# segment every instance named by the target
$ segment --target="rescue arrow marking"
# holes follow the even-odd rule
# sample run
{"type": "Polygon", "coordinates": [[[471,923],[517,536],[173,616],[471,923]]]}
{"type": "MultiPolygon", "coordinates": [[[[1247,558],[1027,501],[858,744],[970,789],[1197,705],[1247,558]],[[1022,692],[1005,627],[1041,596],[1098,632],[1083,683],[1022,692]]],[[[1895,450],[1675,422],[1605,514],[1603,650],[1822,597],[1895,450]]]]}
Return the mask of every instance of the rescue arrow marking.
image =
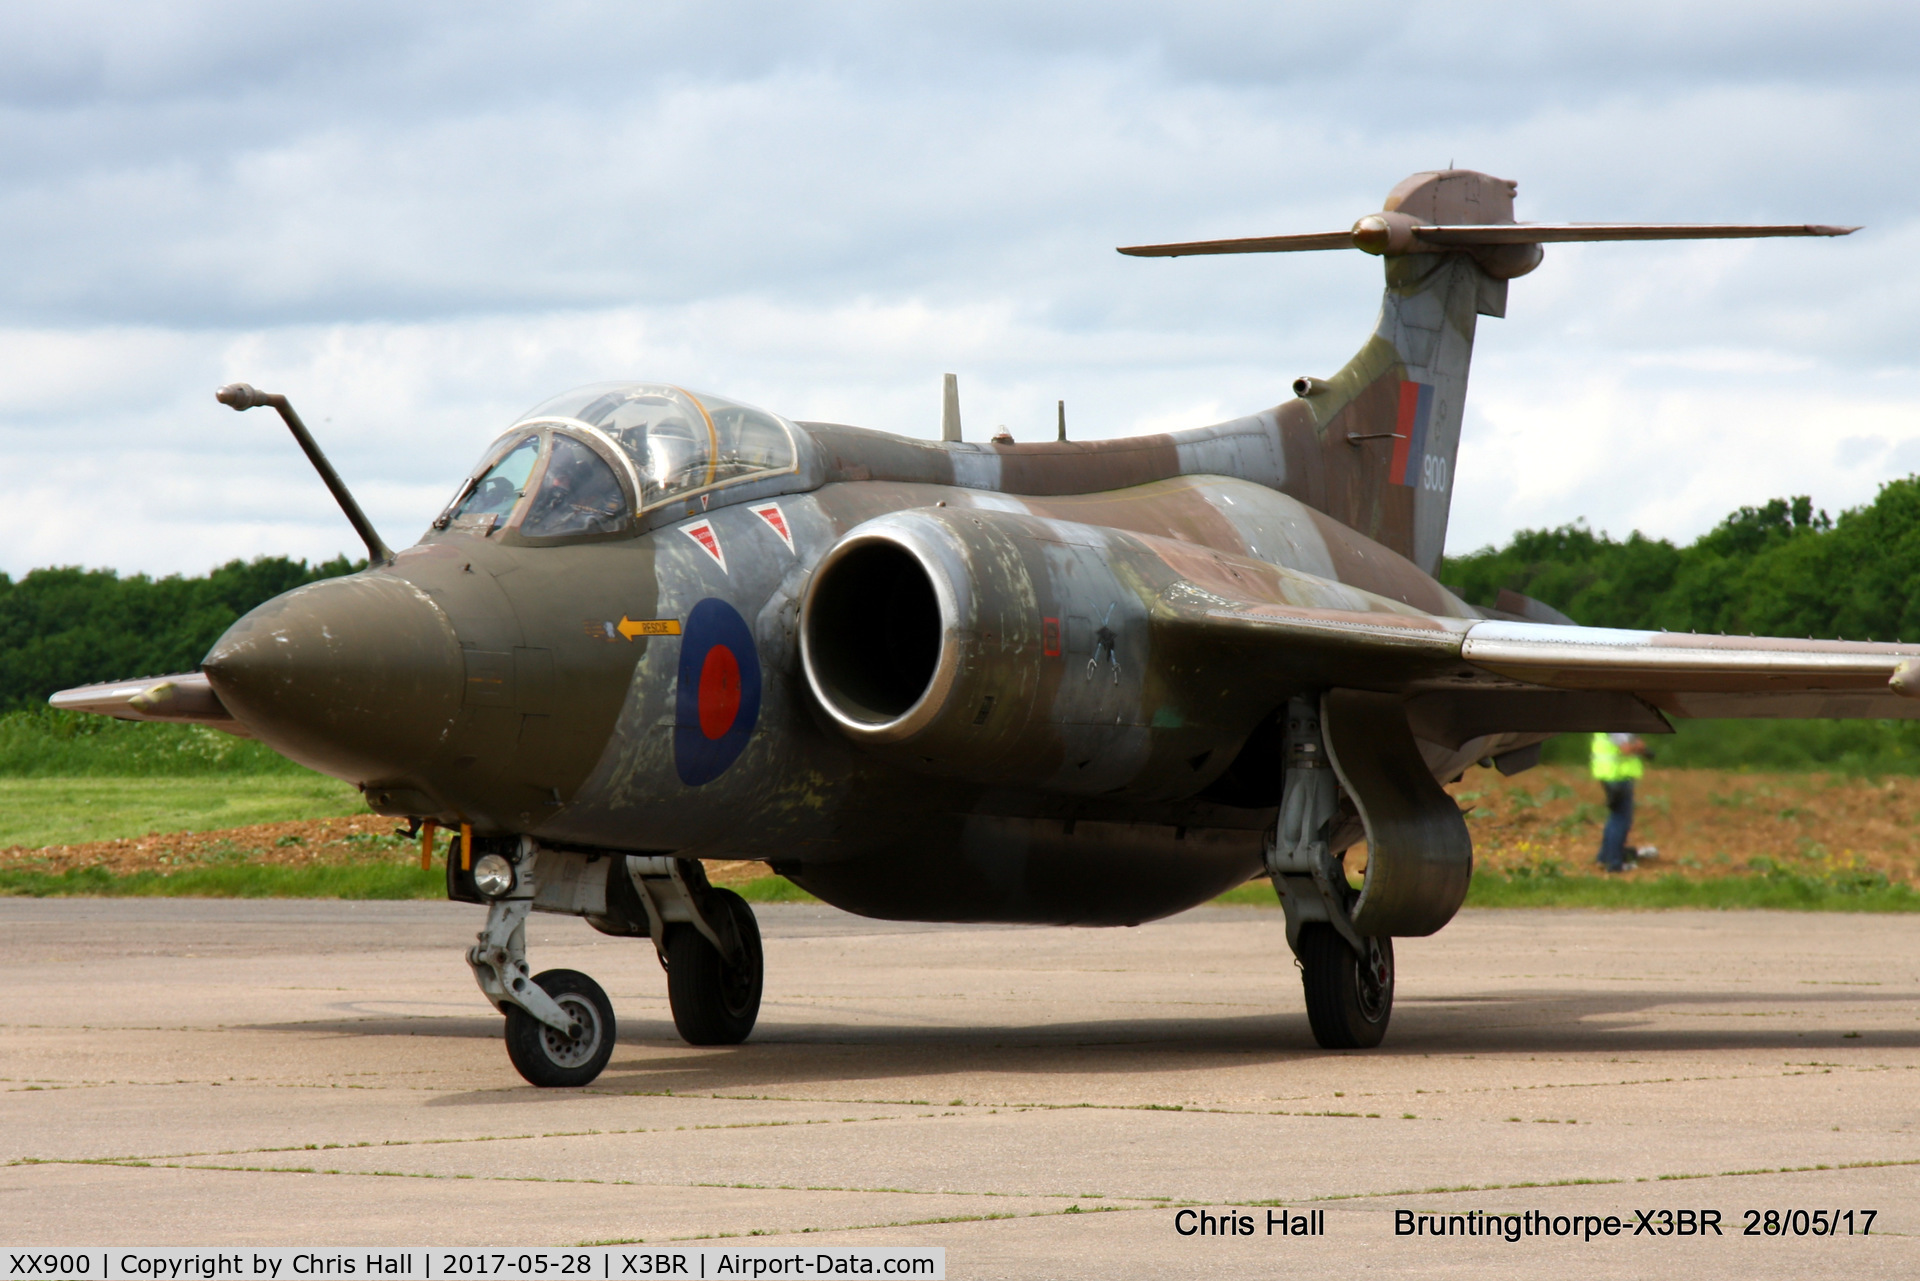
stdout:
{"type": "Polygon", "coordinates": [[[778,503],[771,503],[749,509],[760,518],[784,541],[792,553],[795,549],[794,541],[788,524],[778,503]]]}
{"type": "Polygon", "coordinates": [[[676,636],[681,635],[681,623],[676,619],[631,620],[623,614],[619,622],[613,629],[630,642],[640,636],[651,636],[655,635],[676,636]]]}
{"type": "Polygon", "coordinates": [[[682,531],[713,557],[723,570],[729,573],[724,552],[710,521],[703,520],[694,524],[681,527],[682,531]]]}

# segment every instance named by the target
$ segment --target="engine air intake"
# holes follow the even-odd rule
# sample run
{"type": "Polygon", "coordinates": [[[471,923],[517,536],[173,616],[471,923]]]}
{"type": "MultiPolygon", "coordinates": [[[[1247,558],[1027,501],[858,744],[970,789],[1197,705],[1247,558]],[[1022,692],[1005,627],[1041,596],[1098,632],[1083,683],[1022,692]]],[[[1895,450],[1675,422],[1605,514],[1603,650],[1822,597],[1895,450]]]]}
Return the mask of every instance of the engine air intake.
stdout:
{"type": "Polygon", "coordinates": [[[940,594],[926,566],[910,547],[883,534],[849,539],[831,552],[814,575],[802,621],[802,646],[807,676],[816,696],[842,726],[862,737],[891,738],[891,731],[910,732],[903,723],[925,699],[940,675],[944,628],[940,594]]]}

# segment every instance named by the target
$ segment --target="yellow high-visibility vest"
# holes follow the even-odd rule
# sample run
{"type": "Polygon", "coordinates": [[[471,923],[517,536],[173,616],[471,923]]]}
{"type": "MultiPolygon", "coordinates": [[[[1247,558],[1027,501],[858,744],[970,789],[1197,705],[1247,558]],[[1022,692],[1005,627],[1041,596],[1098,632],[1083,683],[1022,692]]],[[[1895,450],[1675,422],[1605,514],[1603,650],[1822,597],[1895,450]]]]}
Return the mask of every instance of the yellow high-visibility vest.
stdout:
{"type": "Polygon", "coordinates": [[[1609,782],[1641,778],[1644,772],[1644,762],[1641,757],[1625,755],[1607,733],[1595,733],[1592,737],[1590,765],[1592,776],[1596,781],[1609,782]]]}

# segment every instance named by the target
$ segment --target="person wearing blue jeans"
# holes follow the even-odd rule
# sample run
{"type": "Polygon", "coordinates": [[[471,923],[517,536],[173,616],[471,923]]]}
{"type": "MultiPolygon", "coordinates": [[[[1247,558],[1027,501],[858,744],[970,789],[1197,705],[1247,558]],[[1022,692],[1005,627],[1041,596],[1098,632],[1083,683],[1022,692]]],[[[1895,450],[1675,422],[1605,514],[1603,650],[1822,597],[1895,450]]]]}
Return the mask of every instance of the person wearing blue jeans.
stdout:
{"type": "Polygon", "coordinates": [[[1634,815],[1634,783],[1643,773],[1648,750],[1637,735],[1596,733],[1592,739],[1590,772],[1602,784],[1608,811],[1597,862],[1609,873],[1623,872],[1632,866],[1638,852],[1626,846],[1634,815]]]}

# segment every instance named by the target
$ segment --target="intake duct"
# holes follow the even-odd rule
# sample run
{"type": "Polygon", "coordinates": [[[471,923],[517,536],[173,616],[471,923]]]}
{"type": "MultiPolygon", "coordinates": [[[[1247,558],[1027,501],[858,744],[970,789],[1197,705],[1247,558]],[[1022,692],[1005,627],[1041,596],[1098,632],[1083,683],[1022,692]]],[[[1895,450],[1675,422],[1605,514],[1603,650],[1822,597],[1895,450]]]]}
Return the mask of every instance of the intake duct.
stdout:
{"type": "MultiPolygon", "coordinates": [[[[1033,783],[1058,774],[1067,751],[1081,760],[1098,758],[1100,743],[1065,745],[1083,726],[1063,736],[1056,726],[1063,707],[1073,709],[1077,688],[1061,699],[1060,617],[1068,610],[1051,586],[1068,579],[1052,561],[1065,554],[1100,560],[1096,547],[1063,547],[1045,521],[1028,515],[962,507],[931,507],[887,514],[853,529],[822,558],[809,583],[801,608],[801,656],[808,686],[830,722],[860,746],[910,769],[987,784],[1033,783]]],[[[1095,733],[1109,739],[1130,735],[1140,692],[1136,682],[1095,686],[1082,679],[1093,697],[1130,707],[1120,718],[1106,710],[1095,733]]]]}
{"type": "Polygon", "coordinates": [[[805,604],[802,647],[808,678],[816,696],[844,730],[863,742],[889,742],[907,738],[939,712],[940,694],[950,686],[957,652],[947,633],[955,613],[952,589],[912,540],[894,531],[871,531],[848,539],[832,550],[817,570],[805,604]]]}
{"type": "MultiPolygon", "coordinates": [[[[940,737],[946,721],[965,715],[955,705],[957,679],[969,651],[978,651],[979,594],[968,562],[973,559],[966,534],[984,535],[984,523],[975,521],[972,531],[956,528],[953,517],[937,511],[897,513],[859,526],[828,552],[814,572],[801,611],[801,653],[808,684],[827,715],[854,740],[873,747],[940,737]]],[[[1004,641],[1004,627],[988,628],[1004,641]]]]}
{"type": "MultiPolygon", "coordinates": [[[[1195,663],[1157,671],[1148,580],[1170,574],[1133,536],[1105,528],[972,507],[931,507],[891,513],[856,527],[824,555],[809,582],[801,605],[800,650],[806,681],[826,719],[858,745],[914,770],[981,783],[1082,794],[1165,798],[1195,794],[1224,768],[1262,711],[1234,698],[1222,717],[1201,706],[1195,663]]],[[[1220,682],[1209,676],[1203,682],[1210,698],[1220,682]]]]}

